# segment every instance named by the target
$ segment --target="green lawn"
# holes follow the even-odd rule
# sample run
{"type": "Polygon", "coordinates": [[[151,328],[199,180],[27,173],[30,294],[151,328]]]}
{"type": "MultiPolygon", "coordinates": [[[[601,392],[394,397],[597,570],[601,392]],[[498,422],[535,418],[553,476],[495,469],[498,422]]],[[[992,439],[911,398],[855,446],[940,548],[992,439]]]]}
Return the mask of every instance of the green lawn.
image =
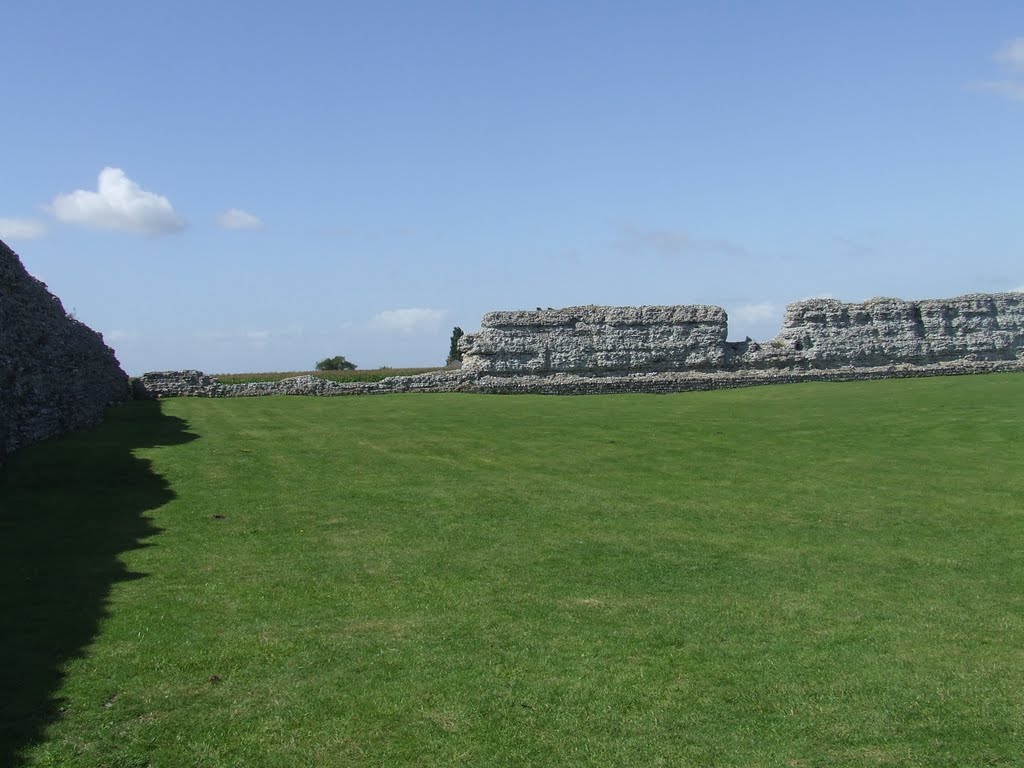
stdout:
{"type": "Polygon", "coordinates": [[[120,406],[102,429],[25,450],[0,475],[0,598],[5,689],[0,700],[0,765],[159,768],[238,766],[1024,766],[1024,375],[1011,374],[842,384],[806,384],[702,393],[578,397],[429,395],[334,398],[180,399],[120,406]]]}

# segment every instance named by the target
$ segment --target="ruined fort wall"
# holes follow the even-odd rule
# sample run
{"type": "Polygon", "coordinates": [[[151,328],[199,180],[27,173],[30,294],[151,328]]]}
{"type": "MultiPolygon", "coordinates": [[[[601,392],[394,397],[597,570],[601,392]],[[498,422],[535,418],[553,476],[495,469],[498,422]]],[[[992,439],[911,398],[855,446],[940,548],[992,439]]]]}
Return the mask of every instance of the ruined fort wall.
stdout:
{"type": "Polygon", "coordinates": [[[462,370],[391,378],[372,383],[338,383],[306,375],[271,383],[225,385],[197,371],[149,373],[136,382],[137,397],[197,396],[236,397],[276,394],[325,396],[409,392],[584,394],[627,392],[661,393],[810,381],[842,381],[1024,371],[1024,293],[971,294],[947,300],[908,301],[877,299],[855,304],[819,299],[789,304],[782,330],[771,342],[728,342],[726,311],[714,306],[599,307],[591,306],[517,312],[492,312],[484,316],[480,332],[461,337],[462,370]]]}
{"type": "Polygon", "coordinates": [[[309,376],[301,376],[274,382],[224,385],[196,371],[149,372],[136,381],[136,398],[153,398],[187,396],[204,397],[244,397],[274,395],[324,396],[376,395],[417,392],[448,393],[575,395],[630,393],[659,394],[817,381],[838,382],[1010,372],[1024,372],[1024,359],[1010,361],[960,361],[923,365],[894,365],[824,369],[769,368],[741,370],[640,372],[596,375],[560,373],[543,375],[529,374],[503,375],[457,372],[394,377],[377,382],[340,383],[309,376]]]}
{"type": "Polygon", "coordinates": [[[479,332],[460,339],[464,371],[499,375],[594,374],[667,371],[791,369],[797,370],[900,365],[929,365],[960,360],[1009,361],[1024,355],[1024,293],[968,294],[954,299],[915,301],[875,299],[857,304],[817,298],[788,305],[782,332],[772,341],[727,343],[727,315],[721,308],[709,306],[615,308],[611,307],[576,307],[563,310],[488,313],[479,332]]]}
{"type": "Polygon", "coordinates": [[[0,463],[14,450],[30,443],[70,431],[92,427],[101,422],[105,406],[129,398],[128,378],[121,368],[112,350],[104,344],[100,335],[66,313],[59,299],[48,292],[45,285],[28,274],[15,253],[0,241],[0,463]]]}
{"type": "Polygon", "coordinates": [[[726,359],[727,315],[720,307],[695,305],[683,306],[606,307],[588,306],[518,312],[490,312],[483,317],[480,332],[460,338],[464,371],[504,375],[628,371],[706,370],[721,367],[726,359]]]}
{"type": "Polygon", "coordinates": [[[789,304],[782,329],[775,339],[763,345],[751,345],[750,350],[729,361],[734,368],[775,367],[817,369],[845,366],[867,367],[894,364],[926,365],[960,360],[1009,361],[1024,355],[1024,293],[1001,293],[997,294],[972,294],[950,299],[914,301],[884,298],[858,303],[843,303],[835,300],[817,299],[789,304]]]}

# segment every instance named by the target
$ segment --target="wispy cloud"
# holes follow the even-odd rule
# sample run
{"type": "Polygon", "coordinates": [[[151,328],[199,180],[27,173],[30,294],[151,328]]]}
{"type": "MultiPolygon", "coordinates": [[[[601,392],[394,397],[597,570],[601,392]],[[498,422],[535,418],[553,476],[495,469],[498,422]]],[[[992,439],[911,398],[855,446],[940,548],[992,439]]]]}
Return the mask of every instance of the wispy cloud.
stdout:
{"type": "Polygon", "coordinates": [[[228,346],[239,346],[249,349],[261,350],[273,347],[279,348],[293,344],[305,334],[305,328],[299,324],[293,324],[287,327],[271,329],[248,328],[236,329],[199,329],[193,332],[194,337],[205,342],[228,346]]]}
{"type": "Polygon", "coordinates": [[[96,192],[79,189],[67,194],[57,195],[49,209],[61,221],[96,229],[128,231],[151,235],[169,234],[182,230],[186,225],[176,213],[168,198],[143,189],[119,168],[106,167],[99,174],[96,192]]]}
{"type": "Polygon", "coordinates": [[[1024,37],[1019,37],[1008,42],[997,51],[994,56],[996,60],[1013,69],[1024,72],[1024,37]]]}
{"type": "Polygon", "coordinates": [[[691,237],[687,232],[677,229],[651,229],[627,225],[620,228],[620,236],[614,243],[616,247],[630,253],[651,253],[670,258],[682,257],[689,255],[705,255],[729,257],[744,257],[747,251],[740,245],[724,239],[699,239],[691,237]]]}
{"type": "Polygon", "coordinates": [[[653,251],[665,255],[679,255],[694,249],[695,245],[693,241],[687,233],[677,230],[668,229],[658,230],[646,230],[634,227],[624,227],[622,241],[625,245],[640,249],[653,251]]]}
{"type": "Polygon", "coordinates": [[[1012,80],[994,80],[992,81],[980,81],[972,83],[971,87],[975,90],[993,93],[999,96],[1012,100],[1024,100],[1024,82],[1012,80]]]}
{"type": "Polygon", "coordinates": [[[383,331],[410,335],[416,333],[436,333],[440,328],[441,322],[447,314],[447,310],[426,308],[402,308],[383,311],[374,316],[370,322],[370,327],[383,331]]]}
{"type": "Polygon", "coordinates": [[[860,257],[868,257],[874,254],[874,248],[870,245],[855,239],[841,236],[837,236],[836,240],[843,248],[847,256],[860,257]]]}
{"type": "Polygon", "coordinates": [[[275,337],[286,337],[300,335],[304,329],[302,325],[294,324],[285,328],[271,329],[197,329],[193,334],[198,338],[213,340],[235,341],[240,340],[263,340],[275,337]]]}
{"type": "Polygon", "coordinates": [[[222,228],[232,230],[254,230],[263,228],[264,225],[262,220],[253,214],[241,209],[234,208],[223,213],[217,218],[217,222],[222,228]]]}
{"type": "Polygon", "coordinates": [[[838,300],[839,298],[835,293],[827,291],[815,293],[801,297],[796,301],[804,301],[816,299],[827,299],[831,300],[833,299],[838,300]]]}
{"type": "Polygon", "coordinates": [[[0,218],[0,239],[7,241],[30,240],[36,239],[46,234],[46,226],[38,220],[22,218],[0,218]]]}
{"type": "Polygon", "coordinates": [[[757,339],[767,338],[775,334],[781,323],[783,312],[782,306],[770,301],[750,302],[728,310],[729,326],[729,337],[734,338],[751,337],[757,339]]]}
{"type": "Polygon", "coordinates": [[[765,302],[746,304],[739,307],[729,314],[730,320],[734,320],[739,323],[750,325],[758,324],[770,321],[776,317],[777,313],[776,307],[773,303],[765,301],[765,302]]]}
{"type": "Polygon", "coordinates": [[[128,341],[134,341],[140,337],[140,333],[136,330],[115,329],[102,333],[105,342],[112,344],[128,341]]]}
{"type": "Polygon", "coordinates": [[[1004,44],[993,55],[993,59],[1010,72],[1010,76],[1001,78],[976,81],[969,84],[972,89],[992,93],[1011,100],[1024,100],[1024,37],[1018,37],[1004,44]]]}

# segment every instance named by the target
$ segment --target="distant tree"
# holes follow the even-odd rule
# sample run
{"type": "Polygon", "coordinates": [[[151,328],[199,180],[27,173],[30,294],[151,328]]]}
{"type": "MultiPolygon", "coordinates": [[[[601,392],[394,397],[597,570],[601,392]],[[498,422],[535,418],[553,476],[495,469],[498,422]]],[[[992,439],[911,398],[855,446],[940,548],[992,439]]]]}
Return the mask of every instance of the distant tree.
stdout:
{"type": "Polygon", "coordinates": [[[451,365],[456,362],[462,362],[462,355],[458,348],[458,340],[464,335],[464,331],[459,327],[457,326],[453,328],[450,343],[450,350],[445,364],[451,365]]]}
{"type": "Polygon", "coordinates": [[[341,356],[334,356],[336,357],[327,358],[316,363],[316,370],[321,371],[355,370],[357,368],[356,364],[347,361],[345,357],[341,356]]]}

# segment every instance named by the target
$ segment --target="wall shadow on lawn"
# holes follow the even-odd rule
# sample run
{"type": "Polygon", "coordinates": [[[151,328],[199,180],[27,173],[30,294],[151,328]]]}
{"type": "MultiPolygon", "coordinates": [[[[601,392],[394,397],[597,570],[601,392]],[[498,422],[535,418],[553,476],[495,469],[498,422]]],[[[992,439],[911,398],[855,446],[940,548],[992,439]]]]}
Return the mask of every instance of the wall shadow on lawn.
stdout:
{"type": "Polygon", "coordinates": [[[165,480],[152,469],[150,461],[132,456],[132,449],[179,444],[196,439],[183,419],[163,415],[159,401],[135,401],[108,410],[106,422],[98,429],[34,445],[14,455],[0,471],[0,766],[21,766],[24,749],[43,740],[46,728],[64,713],[59,694],[67,661],[83,655],[96,636],[107,611],[108,595],[116,583],[146,576],[128,571],[119,559],[119,554],[146,545],[143,541],[161,531],[144,514],[163,505],[176,496],[165,480]]]}

